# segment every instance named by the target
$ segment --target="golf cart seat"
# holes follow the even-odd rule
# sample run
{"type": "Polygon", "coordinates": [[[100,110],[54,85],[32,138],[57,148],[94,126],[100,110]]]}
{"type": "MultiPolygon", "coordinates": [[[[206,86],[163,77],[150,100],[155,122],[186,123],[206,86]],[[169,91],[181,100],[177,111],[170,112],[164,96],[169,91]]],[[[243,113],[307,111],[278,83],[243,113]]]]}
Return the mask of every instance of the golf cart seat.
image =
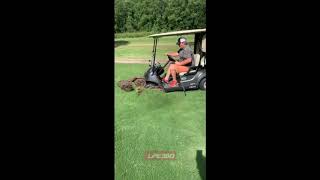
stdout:
{"type": "Polygon", "coordinates": [[[204,67],[206,63],[206,36],[205,34],[202,40],[202,45],[201,50],[203,55],[201,59],[201,66],[204,67]]]}

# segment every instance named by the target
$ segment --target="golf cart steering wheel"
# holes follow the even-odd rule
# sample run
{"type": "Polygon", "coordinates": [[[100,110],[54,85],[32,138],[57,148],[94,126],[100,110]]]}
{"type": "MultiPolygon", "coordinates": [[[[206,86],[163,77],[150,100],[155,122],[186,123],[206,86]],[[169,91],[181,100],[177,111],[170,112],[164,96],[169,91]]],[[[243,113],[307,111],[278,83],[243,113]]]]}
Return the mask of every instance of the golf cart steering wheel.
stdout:
{"type": "Polygon", "coordinates": [[[174,63],[175,61],[176,60],[172,57],[174,56],[168,55],[167,55],[170,62],[171,60],[171,63],[174,63]]]}

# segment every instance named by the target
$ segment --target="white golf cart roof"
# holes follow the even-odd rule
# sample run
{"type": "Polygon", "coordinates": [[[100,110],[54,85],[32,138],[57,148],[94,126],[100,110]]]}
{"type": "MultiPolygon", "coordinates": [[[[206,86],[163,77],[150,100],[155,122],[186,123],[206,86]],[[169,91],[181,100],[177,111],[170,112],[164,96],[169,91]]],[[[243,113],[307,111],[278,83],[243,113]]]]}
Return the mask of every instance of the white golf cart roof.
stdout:
{"type": "Polygon", "coordinates": [[[187,34],[193,34],[202,32],[206,32],[206,29],[192,29],[194,30],[190,30],[176,31],[172,32],[162,33],[157,34],[149,35],[149,37],[156,37],[169,36],[187,34]]]}

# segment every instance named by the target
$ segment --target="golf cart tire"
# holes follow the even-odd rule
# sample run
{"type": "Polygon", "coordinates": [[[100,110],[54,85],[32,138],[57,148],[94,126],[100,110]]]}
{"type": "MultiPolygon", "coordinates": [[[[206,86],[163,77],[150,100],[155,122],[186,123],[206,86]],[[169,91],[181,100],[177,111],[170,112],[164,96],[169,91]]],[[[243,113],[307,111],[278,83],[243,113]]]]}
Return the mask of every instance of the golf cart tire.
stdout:
{"type": "Polygon", "coordinates": [[[205,78],[201,80],[199,84],[200,89],[202,90],[206,90],[206,78],[205,78]]]}

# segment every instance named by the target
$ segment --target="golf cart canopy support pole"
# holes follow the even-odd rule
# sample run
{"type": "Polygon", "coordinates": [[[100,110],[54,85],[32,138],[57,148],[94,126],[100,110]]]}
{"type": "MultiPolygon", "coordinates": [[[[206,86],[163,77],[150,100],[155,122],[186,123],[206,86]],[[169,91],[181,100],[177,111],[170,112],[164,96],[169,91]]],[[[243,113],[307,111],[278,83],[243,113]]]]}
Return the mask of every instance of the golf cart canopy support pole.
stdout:
{"type": "Polygon", "coordinates": [[[152,65],[152,67],[154,67],[156,55],[156,50],[158,38],[154,38],[154,42],[153,51],[152,50],[153,54],[152,65]]]}

